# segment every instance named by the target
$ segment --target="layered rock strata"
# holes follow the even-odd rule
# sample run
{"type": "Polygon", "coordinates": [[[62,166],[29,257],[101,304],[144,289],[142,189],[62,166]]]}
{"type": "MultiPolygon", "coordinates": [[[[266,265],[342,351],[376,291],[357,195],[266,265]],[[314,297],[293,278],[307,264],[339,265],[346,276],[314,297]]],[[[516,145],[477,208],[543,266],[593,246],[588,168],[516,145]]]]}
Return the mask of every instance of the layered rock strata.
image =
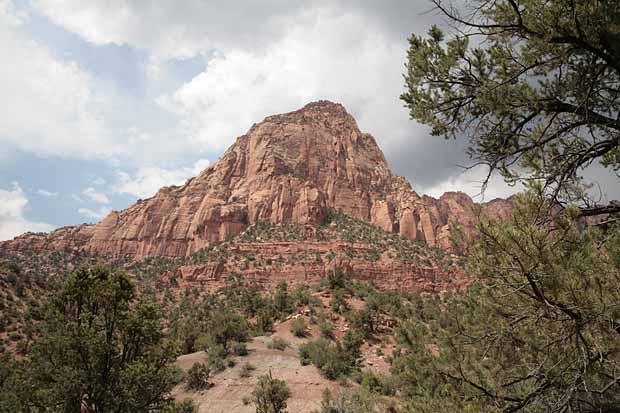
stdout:
{"type": "MultiPolygon", "coordinates": [[[[448,248],[453,227],[456,222],[467,232],[474,227],[477,205],[464,193],[447,193],[438,199],[418,195],[406,180],[391,173],[385,158],[373,137],[360,131],[354,119],[341,105],[320,100],[294,112],[268,117],[237,139],[218,161],[181,186],[163,187],[155,196],[138,202],[125,210],[111,213],[98,224],[62,228],[48,234],[26,234],[0,245],[5,252],[18,251],[30,248],[53,250],[78,249],[113,257],[131,257],[138,260],[152,256],[182,257],[239,233],[255,222],[321,224],[330,213],[340,212],[411,239],[422,241],[431,246],[448,248]]],[[[479,207],[496,217],[510,214],[510,203],[502,199],[479,207]]]]}

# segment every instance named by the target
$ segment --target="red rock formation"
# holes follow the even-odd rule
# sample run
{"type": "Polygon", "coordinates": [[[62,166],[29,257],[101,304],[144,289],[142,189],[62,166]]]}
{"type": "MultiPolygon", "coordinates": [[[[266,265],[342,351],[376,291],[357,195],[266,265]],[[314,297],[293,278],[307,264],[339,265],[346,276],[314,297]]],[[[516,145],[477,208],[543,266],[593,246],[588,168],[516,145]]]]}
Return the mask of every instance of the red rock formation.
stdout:
{"type": "Polygon", "coordinates": [[[192,264],[184,265],[169,275],[177,280],[177,284],[186,286],[196,284],[213,292],[226,285],[228,276],[235,275],[245,280],[254,280],[267,289],[273,288],[278,281],[285,280],[291,285],[302,283],[309,284],[316,284],[337,268],[343,270],[347,276],[354,280],[369,281],[382,290],[438,292],[459,289],[467,285],[472,280],[466,277],[455,256],[447,255],[449,264],[432,261],[424,262],[420,260],[404,261],[389,258],[385,253],[376,261],[365,259],[366,253],[375,250],[374,246],[362,243],[353,243],[341,240],[319,242],[279,242],[237,243],[231,247],[230,253],[227,257],[202,264],[192,264]],[[259,263],[253,261],[249,263],[243,258],[249,255],[254,256],[259,263]],[[330,261],[325,259],[327,253],[334,255],[330,261]]]}
{"type": "MultiPolygon", "coordinates": [[[[313,224],[322,222],[331,211],[341,211],[353,217],[433,246],[448,247],[452,223],[458,221],[466,230],[472,228],[475,218],[473,200],[463,193],[447,193],[439,199],[418,196],[404,178],[392,175],[383,154],[371,135],[360,132],[354,119],[341,105],[320,100],[294,112],[269,117],[254,126],[223,154],[220,160],[182,186],[163,187],[154,197],[139,201],[124,211],[111,213],[98,224],[59,229],[47,235],[27,234],[1,244],[0,248],[10,252],[26,248],[61,250],[79,248],[109,256],[129,256],[139,259],[150,256],[184,256],[242,231],[249,225],[258,221],[313,224]]],[[[506,204],[497,201],[487,208],[495,215],[507,214],[506,204]]]]}

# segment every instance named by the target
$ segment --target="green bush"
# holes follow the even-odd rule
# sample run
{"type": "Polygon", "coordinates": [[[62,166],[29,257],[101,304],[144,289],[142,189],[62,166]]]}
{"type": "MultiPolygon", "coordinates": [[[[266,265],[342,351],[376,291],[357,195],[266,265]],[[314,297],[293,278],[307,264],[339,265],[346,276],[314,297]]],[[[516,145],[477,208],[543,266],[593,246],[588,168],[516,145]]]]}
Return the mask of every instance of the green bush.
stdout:
{"type": "Polygon", "coordinates": [[[206,364],[202,363],[194,363],[188,371],[187,376],[187,385],[188,389],[195,390],[202,390],[208,388],[210,384],[209,382],[210,372],[211,372],[209,368],[206,364]]]}
{"type": "Polygon", "coordinates": [[[299,348],[300,363],[303,365],[313,364],[320,368],[324,364],[323,357],[327,351],[329,347],[329,342],[323,339],[318,339],[320,340],[313,341],[303,344],[299,348]]]}
{"type": "Polygon", "coordinates": [[[256,369],[256,367],[250,363],[245,363],[242,367],[240,373],[240,377],[248,377],[252,374],[250,373],[256,369]]]}
{"type": "Polygon", "coordinates": [[[248,351],[247,346],[245,343],[240,343],[238,342],[233,344],[232,349],[232,353],[237,356],[246,356],[248,355],[248,351]]]}
{"type": "Polygon", "coordinates": [[[323,396],[321,404],[321,410],[316,413],[374,413],[378,411],[383,412],[396,412],[394,406],[378,406],[374,399],[372,398],[366,393],[359,392],[347,395],[342,393],[334,397],[327,387],[323,392],[323,396]]]}
{"type": "Polygon", "coordinates": [[[327,287],[331,290],[341,289],[346,287],[347,281],[345,273],[342,268],[339,267],[328,273],[327,278],[327,287]]]}
{"type": "Polygon", "coordinates": [[[361,355],[359,349],[361,345],[361,340],[348,332],[345,336],[342,342],[338,342],[332,346],[326,339],[321,339],[304,344],[300,346],[299,351],[300,361],[302,365],[312,364],[319,368],[325,377],[331,380],[350,375],[354,371],[358,369],[358,361],[361,355]]]}
{"type": "Polygon", "coordinates": [[[291,332],[294,336],[299,337],[305,337],[307,333],[306,332],[306,328],[307,326],[304,318],[303,317],[299,317],[294,320],[293,321],[291,325],[291,332]]]}
{"type": "Polygon", "coordinates": [[[292,298],[296,307],[300,307],[308,305],[310,302],[311,297],[308,285],[302,284],[298,284],[292,294],[292,298]]]}
{"type": "Polygon", "coordinates": [[[288,292],[288,285],[286,281],[280,281],[277,285],[273,300],[275,309],[280,315],[290,314],[293,306],[292,300],[288,292]]]}
{"type": "Polygon", "coordinates": [[[273,323],[276,317],[272,308],[268,307],[266,308],[262,308],[258,311],[256,319],[256,328],[258,335],[262,335],[267,333],[271,333],[273,329],[273,323]]]}
{"type": "Polygon", "coordinates": [[[190,399],[186,399],[180,402],[172,399],[169,404],[163,408],[162,413],[198,413],[198,406],[190,399]]]}
{"type": "Polygon", "coordinates": [[[318,325],[320,330],[321,336],[327,339],[334,339],[333,328],[332,324],[328,321],[324,319],[323,319],[321,320],[320,320],[318,325]]]}
{"type": "Polygon", "coordinates": [[[206,351],[208,355],[208,365],[210,369],[214,372],[220,372],[225,370],[226,366],[225,361],[228,355],[228,353],[222,345],[212,343],[207,347],[206,351]]]}
{"type": "Polygon", "coordinates": [[[289,343],[285,340],[278,337],[277,337],[273,339],[266,345],[270,349],[276,349],[282,351],[283,351],[288,347],[289,343]]]}
{"type": "Polygon", "coordinates": [[[222,346],[227,350],[230,343],[233,342],[246,342],[249,338],[249,325],[246,319],[235,311],[228,309],[218,309],[212,316],[212,317],[208,324],[209,332],[210,335],[216,343],[222,346]]]}
{"type": "Polygon", "coordinates": [[[287,409],[287,405],[286,401],[290,396],[290,392],[285,381],[273,378],[270,371],[269,375],[266,375],[259,377],[258,382],[252,394],[253,396],[253,401],[256,407],[256,413],[286,413],[287,409]]]}
{"type": "Polygon", "coordinates": [[[347,311],[349,307],[346,301],[345,296],[345,292],[342,288],[338,288],[334,290],[333,289],[332,298],[330,302],[330,307],[332,311],[339,314],[343,314],[347,311]]]}
{"type": "Polygon", "coordinates": [[[374,308],[367,305],[362,309],[358,311],[354,310],[350,311],[347,317],[351,328],[357,331],[365,338],[371,338],[376,331],[378,312],[374,308]]]}

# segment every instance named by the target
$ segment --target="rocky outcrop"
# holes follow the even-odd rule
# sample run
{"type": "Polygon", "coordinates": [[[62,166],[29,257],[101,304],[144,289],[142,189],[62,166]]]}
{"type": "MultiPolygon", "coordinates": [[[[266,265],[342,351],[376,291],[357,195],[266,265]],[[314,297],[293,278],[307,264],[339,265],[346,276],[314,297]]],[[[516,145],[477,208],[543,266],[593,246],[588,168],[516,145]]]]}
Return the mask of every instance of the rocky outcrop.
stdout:
{"type": "MultiPolygon", "coordinates": [[[[361,132],[352,116],[341,105],[321,100],[294,112],[268,117],[237,139],[218,161],[182,186],[163,187],[154,197],[139,201],[124,211],[111,213],[98,224],[59,229],[49,234],[27,234],[2,244],[0,248],[11,252],[30,247],[41,249],[81,249],[113,257],[128,256],[139,259],[151,256],[182,257],[243,231],[248,225],[258,222],[319,224],[333,211],[338,211],[415,240],[423,241],[432,246],[449,247],[450,233],[454,223],[459,223],[466,231],[474,226],[476,205],[466,194],[449,192],[438,199],[417,195],[404,178],[392,175],[383,154],[372,136],[361,132]]],[[[509,205],[498,201],[482,207],[495,215],[509,214],[509,205]]]]}
{"type": "Polygon", "coordinates": [[[373,260],[368,259],[368,254],[376,250],[375,245],[341,240],[318,241],[291,241],[247,243],[237,242],[231,246],[228,254],[201,264],[186,264],[168,274],[168,279],[172,285],[179,285],[185,287],[198,285],[211,291],[217,291],[226,285],[229,277],[233,275],[246,282],[253,280],[268,290],[275,288],[278,282],[284,280],[291,285],[302,284],[318,284],[330,273],[336,269],[344,271],[347,277],[355,280],[372,282],[375,286],[383,290],[438,292],[461,289],[469,284],[472,279],[466,276],[457,256],[446,253],[441,259],[428,255],[406,260],[396,258],[395,250],[385,251],[373,260]]]}

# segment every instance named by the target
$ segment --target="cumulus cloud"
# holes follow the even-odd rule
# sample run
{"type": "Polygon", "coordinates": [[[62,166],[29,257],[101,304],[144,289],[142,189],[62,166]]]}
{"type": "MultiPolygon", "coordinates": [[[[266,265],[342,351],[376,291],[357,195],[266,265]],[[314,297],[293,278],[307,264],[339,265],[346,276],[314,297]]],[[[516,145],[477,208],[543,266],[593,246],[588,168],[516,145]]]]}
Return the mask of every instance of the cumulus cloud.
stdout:
{"type": "Polygon", "coordinates": [[[115,192],[129,194],[141,198],[146,198],[154,195],[162,186],[177,185],[183,184],[189,178],[197,175],[209,165],[209,161],[205,159],[200,159],[190,166],[176,169],[166,169],[155,166],[145,166],[140,168],[134,173],[129,173],[120,171],[117,173],[118,181],[114,187],[115,192]]]}
{"type": "Polygon", "coordinates": [[[75,156],[85,158],[97,156],[108,156],[120,152],[120,145],[111,140],[106,133],[104,123],[98,114],[97,103],[92,93],[92,78],[74,63],[61,60],[43,45],[34,41],[21,31],[21,26],[27,17],[14,11],[10,2],[4,0],[0,6],[0,42],[4,56],[11,61],[0,65],[0,104],[4,109],[0,122],[0,141],[6,149],[11,147],[39,155],[75,156]]]}
{"type": "Polygon", "coordinates": [[[103,178],[102,177],[98,177],[94,179],[93,178],[92,182],[95,186],[96,185],[100,186],[106,184],[107,181],[103,178]]]}
{"type": "Polygon", "coordinates": [[[242,45],[249,48],[257,48],[278,36],[282,30],[282,22],[288,17],[294,16],[297,11],[310,4],[310,1],[270,0],[244,2],[244,4],[222,0],[203,1],[199,0],[192,0],[181,2],[174,0],[163,0],[155,2],[146,2],[134,0],[118,0],[112,1],[94,0],[86,2],[79,0],[38,0],[38,6],[54,22],[96,44],[127,44],[149,51],[158,59],[182,58],[194,56],[214,48],[227,48],[233,45],[242,45]]]}
{"type": "Polygon", "coordinates": [[[39,189],[35,192],[38,194],[42,196],[50,198],[57,197],[58,195],[58,193],[57,192],[53,192],[43,189],[39,189]]]}
{"type": "Polygon", "coordinates": [[[81,214],[87,217],[97,221],[102,219],[110,213],[112,211],[108,208],[103,206],[98,209],[92,210],[94,209],[86,208],[79,208],[78,211],[81,214]]]}
{"type": "Polygon", "coordinates": [[[403,63],[407,48],[406,35],[399,38],[380,28],[369,14],[360,13],[357,9],[343,11],[335,7],[324,6],[306,11],[298,16],[296,22],[287,32],[260,51],[237,48],[216,55],[211,59],[203,72],[171,94],[160,98],[159,103],[184,118],[188,137],[198,146],[220,151],[232,143],[235,137],[245,132],[251,124],[271,114],[294,110],[313,100],[328,99],[343,103],[358,121],[361,129],[375,136],[395,171],[413,180],[414,185],[427,186],[440,182],[458,171],[456,165],[466,163],[462,141],[456,144],[430,137],[428,129],[412,121],[399,98],[403,88],[403,63]]]}
{"type": "Polygon", "coordinates": [[[199,143],[213,149],[223,149],[252,124],[271,114],[294,110],[312,100],[329,99],[343,103],[357,119],[361,127],[375,135],[385,149],[404,143],[412,146],[421,137],[425,137],[427,132],[409,121],[407,113],[398,98],[402,88],[402,66],[407,46],[405,37],[397,41],[380,31],[368,30],[372,22],[366,16],[354,13],[338,13],[331,7],[309,10],[299,17],[295,26],[291,26],[287,33],[260,52],[236,49],[217,55],[209,62],[205,71],[181,87],[174,93],[159,100],[162,104],[183,116],[190,128],[190,135],[199,143]]]}
{"type": "Polygon", "coordinates": [[[110,203],[110,201],[108,197],[105,193],[97,191],[93,187],[89,187],[82,191],[82,194],[86,199],[99,204],[106,204],[110,203]]]}
{"type": "Polygon", "coordinates": [[[30,221],[23,216],[28,207],[28,200],[18,183],[13,183],[12,188],[6,189],[0,189],[0,240],[5,240],[10,239],[27,231],[38,232],[51,231],[54,227],[46,223],[36,222],[30,221]]]}
{"type": "Polygon", "coordinates": [[[91,0],[86,2],[79,0],[38,0],[37,4],[41,11],[57,24],[96,44],[127,44],[149,51],[161,59],[190,57],[214,49],[228,49],[233,47],[258,50],[280,37],[288,30],[288,25],[299,20],[301,15],[308,10],[323,7],[333,7],[337,13],[355,12],[372,21],[376,29],[401,37],[422,26],[439,20],[437,13],[430,12],[433,8],[429,0],[387,0],[379,2],[375,0],[271,0],[236,2],[221,0],[202,1],[198,0],[189,0],[181,2],[174,0],[160,0],[156,2],[146,2],[138,0],[91,0]]]}

